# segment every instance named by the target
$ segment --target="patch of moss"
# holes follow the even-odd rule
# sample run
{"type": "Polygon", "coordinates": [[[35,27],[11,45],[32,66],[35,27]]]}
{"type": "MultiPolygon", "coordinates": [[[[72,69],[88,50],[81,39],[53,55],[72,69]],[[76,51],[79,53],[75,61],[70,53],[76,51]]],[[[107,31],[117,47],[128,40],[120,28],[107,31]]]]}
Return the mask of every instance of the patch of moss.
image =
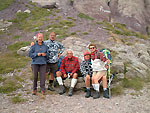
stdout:
{"type": "Polygon", "coordinates": [[[18,39],[22,37],[19,35],[15,35],[17,36],[12,37],[12,39],[18,39]]]}
{"type": "Polygon", "coordinates": [[[85,35],[88,35],[88,32],[84,32],[81,34],[85,35]]]}

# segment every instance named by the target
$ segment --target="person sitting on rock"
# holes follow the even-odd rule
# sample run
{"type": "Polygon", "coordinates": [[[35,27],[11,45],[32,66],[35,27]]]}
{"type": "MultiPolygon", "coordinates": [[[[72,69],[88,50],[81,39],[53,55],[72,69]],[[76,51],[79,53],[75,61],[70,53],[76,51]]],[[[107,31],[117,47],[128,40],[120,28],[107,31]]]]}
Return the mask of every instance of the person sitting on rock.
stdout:
{"type": "Polygon", "coordinates": [[[79,71],[79,63],[78,58],[73,56],[73,52],[70,50],[67,51],[67,56],[63,58],[62,62],[60,67],[61,71],[57,71],[56,73],[57,79],[59,86],[59,93],[61,96],[64,92],[65,94],[65,87],[64,87],[62,79],[65,80],[67,78],[72,78],[71,82],[71,86],[68,93],[68,96],[72,96],[73,92],[73,90],[77,82],[77,78],[78,76],[77,72],[79,71]]]}
{"type": "Polygon", "coordinates": [[[32,59],[31,63],[33,74],[33,90],[32,94],[35,95],[36,95],[37,91],[37,87],[38,73],[39,71],[40,77],[40,83],[41,93],[44,94],[45,94],[45,81],[46,65],[46,61],[48,56],[47,49],[48,51],[48,47],[44,44],[43,39],[43,35],[42,33],[38,33],[37,36],[37,42],[32,46],[31,47],[29,53],[29,57],[33,58],[32,59]]]}
{"type": "Polygon", "coordinates": [[[110,60],[106,59],[103,54],[104,53],[99,52],[97,49],[95,44],[91,44],[89,45],[89,49],[91,52],[91,59],[93,71],[92,80],[92,85],[94,89],[93,98],[95,99],[100,97],[99,88],[100,86],[99,81],[102,80],[104,93],[103,95],[105,98],[109,98],[109,96],[107,90],[107,77],[106,77],[108,65],[110,62],[110,60]]]}
{"type": "Polygon", "coordinates": [[[81,73],[84,77],[86,88],[86,92],[87,90],[85,97],[88,98],[91,96],[90,85],[91,80],[92,78],[92,74],[93,74],[91,65],[92,65],[90,57],[91,56],[90,52],[86,51],[84,53],[84,59],[81,63],[80,65],[80,69],[81,73]]]}

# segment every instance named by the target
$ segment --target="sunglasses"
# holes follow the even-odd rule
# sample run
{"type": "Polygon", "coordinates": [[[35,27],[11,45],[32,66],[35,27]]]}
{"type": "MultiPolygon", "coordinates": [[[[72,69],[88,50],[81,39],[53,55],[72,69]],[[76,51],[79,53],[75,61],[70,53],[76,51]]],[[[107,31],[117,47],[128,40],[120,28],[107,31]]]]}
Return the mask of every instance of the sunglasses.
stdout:
{"type": "Polygon", "coordinates": [[[95,47],[90,47],[92,48],[88,48],[91,49],[95,49],[95,47]]]}

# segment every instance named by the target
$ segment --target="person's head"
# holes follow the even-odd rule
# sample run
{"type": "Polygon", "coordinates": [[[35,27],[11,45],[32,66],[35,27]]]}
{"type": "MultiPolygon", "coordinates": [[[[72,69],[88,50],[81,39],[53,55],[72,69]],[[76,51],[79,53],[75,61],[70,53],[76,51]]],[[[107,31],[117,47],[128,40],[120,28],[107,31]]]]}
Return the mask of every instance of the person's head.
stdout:
{"type": "Polygon", "coordinates": [[[56,34],[53,32],[51,32],[49,36],[50,41],[51,40],[55,40],[56,38],[56,34]]]}
{"type": "Polygon", "coordinates": [[[70,50],[67,50],[67,56],[69,59],[72,58],[73,54],[74,53],[70,50]]]}
{"type": "Polygon", "coordinates": [[[37,36],[36,40],[39,42],[37,43],[41,43],[43,40],[43,33],[37,33],[36,38],[37,36]]]}
{"type": "Polygon", "coordinates": [[[84,58],[87,62],[89,60],[91,55],[90,52],[86,51],[84,53],[84,58]]]}
{"type": "Polygon", "coordinates": [[[95,52],[96,50],[97,49],[95,44],[90,44],[88,47],[91,52],[95,52]]]}

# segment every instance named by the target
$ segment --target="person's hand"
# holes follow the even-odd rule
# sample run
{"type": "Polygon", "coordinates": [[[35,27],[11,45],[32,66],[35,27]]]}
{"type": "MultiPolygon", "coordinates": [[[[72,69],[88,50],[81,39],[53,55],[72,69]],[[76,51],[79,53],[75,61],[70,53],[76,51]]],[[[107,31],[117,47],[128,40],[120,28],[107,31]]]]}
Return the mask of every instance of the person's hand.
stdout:
{"type": "Polygon", "coordinates": [[[29,45],[33,46],[34,44],[34,42],[30,42],[32,43],[29,45]]]}
{"type": "Polygon", "coordinates": [[[73,75],[73,73],[70,73],[70,77],[74,76],[73,75]]]}
{"type": "Polygon", "coordinates": [[[107,60],[107,64],[110,64],[110,60],[107,60]]]}
{"type": "Polygon", "coordinates": [[[42,54],[43,53],[38,53],[38,56],[41,56],[42,54]]]}
{"type": "Polygon", "coordinates": [[[110,67],[107,65],[105,65],[105,68],[108,69],[110,67]]]}
{"type": "Polygon", "coordinates": [[[67,78],[67,74],[64,74],[64,78],[67,78]]]}
{"type": "Polygon", "coordinates": [[[45,53],[41,53],[42,56],[46,56],[46,54],[45,53]]]}

